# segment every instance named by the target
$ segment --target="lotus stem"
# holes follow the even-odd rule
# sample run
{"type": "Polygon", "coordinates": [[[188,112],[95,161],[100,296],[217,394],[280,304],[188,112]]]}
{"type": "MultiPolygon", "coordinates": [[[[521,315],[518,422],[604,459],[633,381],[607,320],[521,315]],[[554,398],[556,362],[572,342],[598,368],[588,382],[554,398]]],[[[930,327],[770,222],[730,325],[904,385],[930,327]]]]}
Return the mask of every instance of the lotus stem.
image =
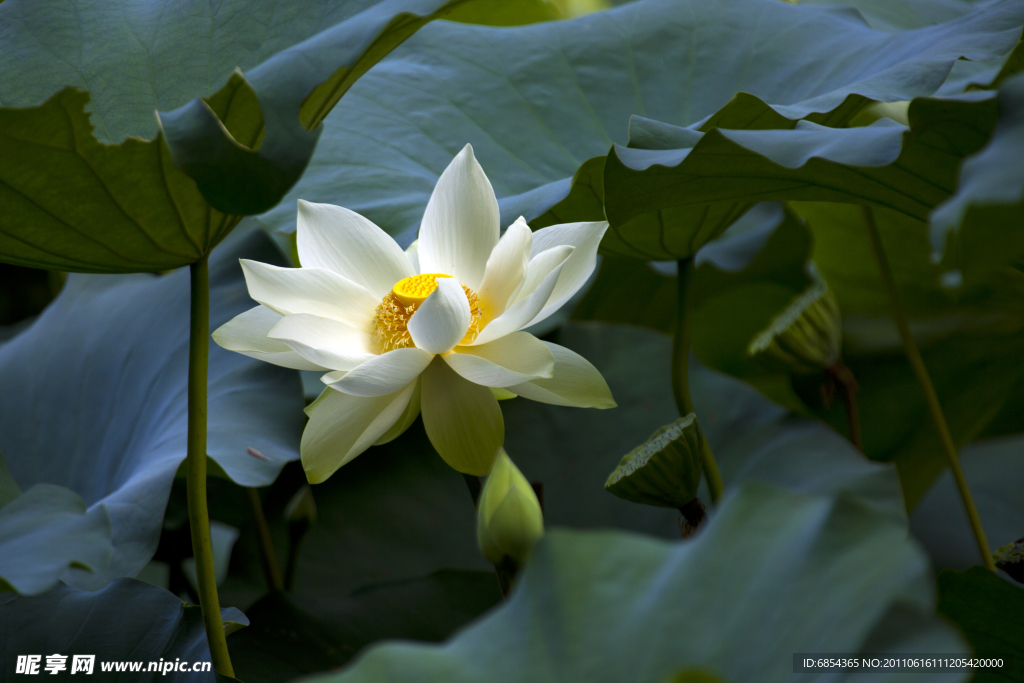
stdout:
{"type": "Polygon", "coordinates": [[[246,487],[249,498],[254,520],[256,524],[261,556],[265,577],[269,588],[278,591],[283,590],[284,585],[278,564],[270,531],[262,507],[258,490],[254,487],[246,487]]]}
{"type": "MultiPolygon", "coordinates": [[[[693,259],[679,259],[677,280],[678,284],[677,321],[673,344],[672,367],[672,382],[674,397],[681,417],[695,412],[689,388],[688,370],[690,347],[690,316],[691,310],[690,283],[694,272],[693,259]]],[[[724,484],[716,461],[708,441],[704,438],[701,455],[702,466],[709,487],[712,503],[717,502],[724,493],[724,484]]]]}
{"type": "Polygon", "coordinates": [[[217,672],[225,676],[234,677],[220,609],[213,559],[207,498],[207,403],[208,357],[210,339],[209,322],[209,275],[207,255],[190,266],[191,280],[190,333],[188,391],[187,482],[188,506],[193,552],[196,562],[198,593],[213,664],[217,672]]]}
{"type": "Polygon", "coordinates": [[[506,556],[501,563],[494,565],[495,572],[502,597],[507,597],[511,589],[513,581],[518,572],[519,567],[515,561],[506,556]]]}
{"type": "Polygon", "coordinates": [[[931,379],[915,341],[901,304],[888,260],[886,256],[872,209],[863,205],[863,212],[872,247],[889,301],[893,316],[901,338],[906,355],[921,388],[957,486],[985,566],[995,572],[994,561],[972,494],[958,458],[957,450],[931,379]]]}
{"type": "Polygon", "coordinates": [[[843,394],[843,399],[847,417],[851,443],[859,450],[863,452],[862,432],[856,395],[859,387],[851,370],[839,360],[828,370],[832,377],[841,387],[843,394]]]}

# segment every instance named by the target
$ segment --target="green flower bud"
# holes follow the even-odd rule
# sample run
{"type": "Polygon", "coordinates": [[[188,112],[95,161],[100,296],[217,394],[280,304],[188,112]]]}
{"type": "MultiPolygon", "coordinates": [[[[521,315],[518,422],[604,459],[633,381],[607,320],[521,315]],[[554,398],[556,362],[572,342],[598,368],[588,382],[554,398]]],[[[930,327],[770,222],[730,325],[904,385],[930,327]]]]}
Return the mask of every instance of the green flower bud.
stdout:
{"type": "Polygon", "coordinates": [[[506,556],[521,564],[526,560],[533,545],[544,534],[543,517],[539,501],[530,484],[521,472],[512,462],[503,448],[499,453],[482,489],[478,504],[477,532],[480,549],[491,563],[500,564],[506,556]]]}
{"type": "Polygon", "coordinates": [[[813,285],[792,301],[786,309],[774,318],[769,326],[753,338],[747,349],[748,355],[772,362],[790,372],[810,374],[832,367],[840,358],[842,339],[842,322],[838,303],[834,295],[823,281],[813,285]]]}
{"type": "Polygon", "coordinates": [[[1019,583],[1024,583],[1024,537],[1016,541],[1004,545],[998,548],[992,555],[997,567],[1005,572],[1012,578],[1019,583]]]}
{"type": "Polygon", "coordinates": [[[701,456],[704,438],[695,414],[691,413],[656,431],[646,442],[623,457],[615,471],[611,473],[605,485],[607,491],[632,502],[662,507],[681,508],[694,500],[701,477],[702,467],[701,456]]]}

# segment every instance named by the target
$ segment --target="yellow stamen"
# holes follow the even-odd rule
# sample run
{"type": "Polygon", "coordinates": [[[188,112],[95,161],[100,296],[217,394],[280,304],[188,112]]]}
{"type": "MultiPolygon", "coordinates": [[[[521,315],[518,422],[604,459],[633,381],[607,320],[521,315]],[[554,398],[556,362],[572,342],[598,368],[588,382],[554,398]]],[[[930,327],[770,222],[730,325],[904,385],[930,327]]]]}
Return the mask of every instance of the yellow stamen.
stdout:
{"type": "Polygon", "coordinates": [[[421,304],[437,287],[437,278],[450,278],[450,275],[438,273],[425,273],[402,279],[394,285],[392,292],[405,306],[421,304]]]}
{"type": "MultiPolygon", "coordinates": [[[[402,280],[395,284],[392,291],[384,297],[377,309],[374,324],[375,335],[380,344],[382,353],[399,348],[413,347],[414,343],[408,330],[408,321],[419,306],[437,287],[436,279],[440,277],[452,277],[445,274],[431,273],[413,276],[402,280]]],[[[467,332],[461,343],[471,343],[478,334],[483,313],[477,294],[465,285],[461,285],[467,297],[471,313],[471,322],[467,332]]]]}

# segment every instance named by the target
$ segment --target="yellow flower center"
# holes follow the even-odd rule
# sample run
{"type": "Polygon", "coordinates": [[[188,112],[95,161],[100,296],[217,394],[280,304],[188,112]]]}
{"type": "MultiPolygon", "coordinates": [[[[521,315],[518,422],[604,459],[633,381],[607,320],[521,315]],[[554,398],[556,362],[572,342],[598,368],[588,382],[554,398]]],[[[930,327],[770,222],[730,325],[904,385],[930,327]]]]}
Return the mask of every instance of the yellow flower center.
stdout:
{"type": "Polygon", "coordinates": [[[450,278],[450,275],[438,273],[425,273],[402,279],[394,285],[392,292],[405,306],[417,305],[423,302],[438,287],[437,278],[450,278]]]}
{"type": "MultiPolygon", "coordinates": [[[[402,279],[394,285],[392,291],[385,296],[377,308],[374,324],[375,335],[381,346],[381,352],[415,346],[408,329],[408,322],[419,306],[437,287],[437,278],[447,278],[453,276],[437,273],[426,273],[402,279]]],[[[468,343],[477,337],[482,316],[482,311],[477,294],[465,285],[461,285],[467,297],[470,306],[471,318],[469,329],[460,343],[468,343]]]]}

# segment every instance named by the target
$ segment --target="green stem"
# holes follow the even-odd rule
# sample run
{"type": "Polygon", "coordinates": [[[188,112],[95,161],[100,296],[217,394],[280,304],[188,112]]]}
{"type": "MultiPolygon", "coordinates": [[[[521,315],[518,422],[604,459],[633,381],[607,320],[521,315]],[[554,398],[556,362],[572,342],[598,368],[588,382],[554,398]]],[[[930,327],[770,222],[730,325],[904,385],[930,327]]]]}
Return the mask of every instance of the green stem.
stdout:
{"type": "Polygon", "coordinates": [[[946,455],[976,539],[985,566],[995,572],[995,566],[987,539],[969,487],[958,459],[957,450],[937,395],[910,328],[901,304],[888,260],[886,256],[872,209],[863,205],[863,212],[872,247],[890,304],[895,322],[902,340],[906,355],[920,385],[946,455]]]}
{"type": "Polygon", "coordinates": [[[839,359],[829,370],[834,382],[838,383],[843,393],[843,398],[847,416],[851,443],[863,453],[863,445],[859,411],[856,394],[859,389],[852,371],[839,359]]]}
{"type": "Polygon", "coordinates": [[[263,510],[258,490],[254,487],[246,487],[248,493],[254,520],[256,524],[262,562],[266,581],[271,590],[282,591],[284,586],[277,560],[271,535],[263,510]]]}
{"type": "Polygon", "coordinates": [[[187,492],[193,552],[196,562],[198,592],[213,665],[219,674],[234,677],[221,616],[214,569],[207,502],[207,453],[207,399],[209,332],[209,276],[207,256],[190,265],[191,277],[191,300],[188,397],[187,492]]]}
{"type": "Polygon", "coordinates": [[[517,573],[519,568],[516,562],[507,556],[499,563],[494,565],[495,571],[499,586],[500,591],[503,597],[507,597],[511,589],[512,583],[517,573]]]}
{"type": "MultiPolygon", "coordinates": [[[[678,261],[678,288],[677,323],[673,343],[672,370],[672,387],[677,407],[682,417],[695,412],[689,388],[688,370],[690,346],[690,318],[691,308],[690,285],[694,269],[692,259],[683,259],[678,261]]],[[[708,483],[712,502],[718,501],[724,493],[724,484],[716,460],[705,438],[702,449],[702,462],[704,473],[708,483]]]]}

